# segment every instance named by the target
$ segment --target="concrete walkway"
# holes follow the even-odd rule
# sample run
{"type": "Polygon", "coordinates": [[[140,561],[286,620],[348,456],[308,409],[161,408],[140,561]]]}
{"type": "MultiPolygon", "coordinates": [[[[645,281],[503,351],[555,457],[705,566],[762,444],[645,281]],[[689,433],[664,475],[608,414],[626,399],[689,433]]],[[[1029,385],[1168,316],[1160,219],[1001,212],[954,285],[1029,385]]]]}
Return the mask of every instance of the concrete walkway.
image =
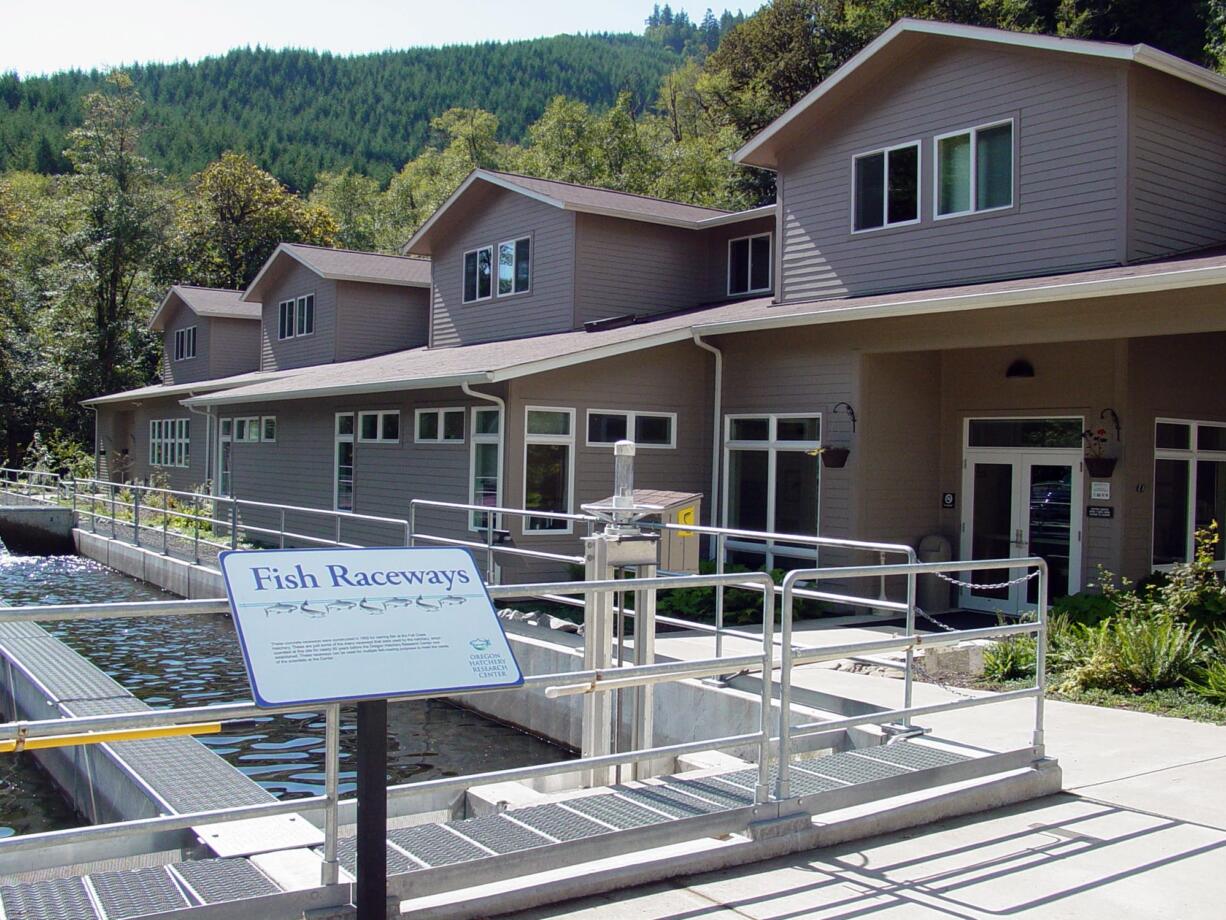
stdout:
{"type": "MultiPolygon", "coordinates": [[[[998,917],[1133,920],[1220,920],[1226,909],[1226,728],[1145,714],[1050,701],[1046,705],[1046,749],[1063,767],[1066,793],[967,818],[731,870],[686,878],[513,915],[517,918],[702,918],[951,918],[981,920],[998,917]]],[[[1027,741],[1033,725],[1034,704],[1019,701],[935,716],[923,721],[939,737],[998,750],[1027,741]]],[[[796,685],[891,706],[901,704],[901,680],[813,667],[797,671],[796,685]]],[[[710,656],[711,641],[680,639],[661,642],[663,654],[710,656]]],[[[952,692],[933,685],[916,685],[917,704],[953,699],[952,692]]],[[[850,636],[840,630],[819,641],[846,641],[850,636]]]]}

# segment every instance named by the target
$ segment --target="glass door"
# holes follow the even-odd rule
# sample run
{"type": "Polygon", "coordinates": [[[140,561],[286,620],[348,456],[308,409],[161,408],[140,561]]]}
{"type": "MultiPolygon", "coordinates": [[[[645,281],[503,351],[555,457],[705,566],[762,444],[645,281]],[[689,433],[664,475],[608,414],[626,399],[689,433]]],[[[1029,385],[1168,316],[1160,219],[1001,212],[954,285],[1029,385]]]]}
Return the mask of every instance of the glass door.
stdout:
{"type": "MultiPolygon", "coordinates": [[[[963,556],[969,560],[1038,557],[1045,559],[1049,568],[1048,601],[1079,590],[1081,543],[1080,519],[1076,512],[1081,503],[1080,455],[1061,451],[968,451],[964,485],[963,556]]],[[[965,608],[1016,614],[1037,604],[1037,579],[1017,585],[988,588],[961,588],[959,603],[965,608]]],[[[969,570],[970,583],[992,585],[1011,580],[1021,574],[1020,570],[969,570]]]]}

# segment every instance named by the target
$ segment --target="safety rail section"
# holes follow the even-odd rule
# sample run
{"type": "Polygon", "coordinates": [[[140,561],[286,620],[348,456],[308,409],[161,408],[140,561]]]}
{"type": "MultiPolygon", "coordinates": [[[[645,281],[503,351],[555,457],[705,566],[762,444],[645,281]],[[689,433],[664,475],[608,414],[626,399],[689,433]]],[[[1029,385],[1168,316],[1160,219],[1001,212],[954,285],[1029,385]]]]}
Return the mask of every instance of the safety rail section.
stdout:
{"type": "MultiPolygon", "coordinates": [[[[789,573],[780,589],[765,572],[489,586],[493,600],[719,586],[754,587],[762,593],[761,651],[719,658],[527,675],[523,688],[557,698],[710,677],[741,667],[760,670],[759,724],[754,731],[518,768],[391,786],[389,804],[496,783],[580,773],[588,786],[547,803],[509,810],[497,816],[423,824],[391,831],[387,848],[390,891],[401,896],[418,896],[708,837],[752,833],[764,821],[822,813],[910,792],[1031,767],[1043,757],[1042,730],[1046,612],[1041,600],[1035,622],[922,635],[913,634],[816,647],[793,647],[792,612],[798,584],[825,580],[960,571],[966,562],[811,569],[789,573]],[[1038,642],[1036,685],[1030,689],[792,725],[791,687],[795,667],[861,653],[944,647],[969,639],[1001,638],[1033,634],[1038,642]],[[924,715],[1009,701],[1032,696],[1036,703],[1033,745],[997,754],[918,738],[911,720],[924,715]],[[746,768],[613,784],[611,768],[705,751],[754,749],[758,762],[746,768]],[[849,727],[878,724],[892,744],[816,757],[811,751],[846,747],[849,727]],[[782,598],[782,645],[774,643],[776,599],[782,598]],[[772,677],[780,671],[778,706],[772,677]]],[[[45,905],[74,904],[72,916],[136,916],[127,899],[164,895],[180,911],[207,904],[209,897],[238,899],[233,913],[209,912],[207,916],[277,916],[282,907],[345,902],[353,866],[353,840],[339,836],[340,816],[355,805],[339,796],[339,705],[323,707],[327,717],[325,795],[0,839],[0,874],[73,865],[107,841],[162,840],[177,830],[185,854],[209,843],[194,832],[269,815],[302,814],[324,827],[324,843],[318,854],[320,886],[297,892],[274,893],[265,853],[237,856],[216,852],[166,868],[101,872],[0,887],[0,902],[9,916],[47,916],[45,905]]],[[[130,732],[217,724],[303,710],[299,707],[263,708],[242,702],[196,707],[0,724],[0,741],[19,745],[56,735],[67,745],[113,740],[130,732]]],[[[223,600],[70,605],[0,609],[0,623],[39,623],[107,617],[204,614],[228,610],[223,600]]],[[[1046,569],[1041,559],[975,560],[975,570],[1038,569],[1040,600],[1046,590],[1046,569]]]]}

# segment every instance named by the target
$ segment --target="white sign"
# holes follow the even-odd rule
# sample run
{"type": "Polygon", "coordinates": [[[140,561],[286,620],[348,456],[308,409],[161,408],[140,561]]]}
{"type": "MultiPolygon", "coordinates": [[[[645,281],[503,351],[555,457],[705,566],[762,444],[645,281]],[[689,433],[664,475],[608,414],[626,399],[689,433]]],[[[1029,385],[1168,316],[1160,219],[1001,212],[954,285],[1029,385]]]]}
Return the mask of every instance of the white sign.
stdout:
{"type": "Polygon", "coordinates": [[[1105,501],[1110,500],[1110,481],[1091,481],[1090,496],[1091,500],[1098,501],[1105,501]]]}
{"type": "Polygon", "coordinates": [[[461,548],[377,548],[232,551],[221,553],[220,562],[255,702],[262,707],[432,694],[521,685],[523,678],[470,553],[461,548]]]}

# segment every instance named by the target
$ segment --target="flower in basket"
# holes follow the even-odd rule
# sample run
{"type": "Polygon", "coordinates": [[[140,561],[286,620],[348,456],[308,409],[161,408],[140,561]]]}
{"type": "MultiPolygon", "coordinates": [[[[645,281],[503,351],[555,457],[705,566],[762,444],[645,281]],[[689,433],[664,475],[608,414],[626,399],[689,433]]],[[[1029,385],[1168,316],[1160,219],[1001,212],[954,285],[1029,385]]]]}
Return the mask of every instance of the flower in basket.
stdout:
{"type": "Polygon", "coordinates": [[[1108,441],[1107,433],[1104,428],[1084,430],[1081,435],[1085,443],[1086,457],[1096,459],[1104,457],[1106,445],[1108,441]]]}

